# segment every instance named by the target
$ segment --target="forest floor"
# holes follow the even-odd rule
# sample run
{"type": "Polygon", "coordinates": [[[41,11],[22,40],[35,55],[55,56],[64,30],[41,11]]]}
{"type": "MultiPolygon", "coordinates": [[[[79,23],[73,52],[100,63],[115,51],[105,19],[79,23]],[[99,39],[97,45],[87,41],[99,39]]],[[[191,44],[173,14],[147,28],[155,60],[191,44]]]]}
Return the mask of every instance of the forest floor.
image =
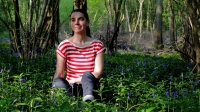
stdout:
{"type": "MultiPolygon", "coordinates": [[[[169,36],[169,32],[165,32],[163,33],[163,37],[164,49],[162,50],[157,50],[153,48],[153,43],[154,37],[152,32],[143,32],[143,33],[140,39],[139,37],[141,36],[139,34],[135,34],[134,37],[138,37],[133,39],[137,40],[136,41],[133,45],[133,43],[129,45],[127,44],[129,40],[130,36],[131,33],[123,32],[124,33],[119,33],[118,38],[118,47],[119,51],[129,51],[129,53],[133,53],[138,52],[143,53],[149,55],[153,55],[155,56],[160,55],[164,53],[173,53],[177,52],[173,49],[172,48],[169,43],[170,43],[169,36]]],[[[65,35],[67,35],[66,32],[64,33],[59,33],[59,38],[60,42],[65,39],[69,37],[65,35]]],[[[94,33],[93,36],[94,37],[99,39],[100,36],[101,38],[102,41],[102,37],[105,37],[105,32],[104,34],[97,32],[98,33],[94,33]]],[[[10,41],[10,39],[8,38],[0,38],[0,42],[3,43],[11,42],[10,41]]],[[[181,39],[180,37],[176,40],[180,41],[181,39]]],[[[105,40],[104,38],[103,40],[105,40]]]]}

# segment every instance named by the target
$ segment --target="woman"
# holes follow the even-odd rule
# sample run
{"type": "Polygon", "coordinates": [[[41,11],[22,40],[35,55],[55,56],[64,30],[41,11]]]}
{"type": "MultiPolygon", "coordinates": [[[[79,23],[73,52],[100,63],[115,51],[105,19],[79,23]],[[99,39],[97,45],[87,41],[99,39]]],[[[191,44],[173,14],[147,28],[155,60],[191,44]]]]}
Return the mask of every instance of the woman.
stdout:
{"type": "Polygon", "coordinates": [[[104,55],[105,47],[104,47],[102,42],[98,40],[91,38],[90,39],[89,18],[87,12],[81,9],[75,9],[77,10],[73,10],[70,16],[70,23],[72,30],[72,36],[68,39],[65,40],[60,43],[56,51],[57,55],[57,59],[56,72],[54,76],[53,87],[60,88],[66,88],[68,92],[67,91],[67,95],[72,95],[77,96],[78,93],[83,94],[83,101],[94,100],[95,96],[96,96],[93,91],[93,90],[98,88],[97,87],[99,82],[98,82],[102,75],[104,63],[104,55]]]}

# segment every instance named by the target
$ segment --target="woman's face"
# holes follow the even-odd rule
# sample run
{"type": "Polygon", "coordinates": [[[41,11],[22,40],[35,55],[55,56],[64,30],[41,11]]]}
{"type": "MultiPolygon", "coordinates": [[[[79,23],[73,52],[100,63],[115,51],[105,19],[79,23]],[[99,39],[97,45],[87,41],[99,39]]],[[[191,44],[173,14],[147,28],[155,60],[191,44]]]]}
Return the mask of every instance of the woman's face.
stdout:
{"type": "Polygon", "coordinates": [[[85,14],[83,14],[80,12],[74,12],[71,14],[70,23],[71,27],[75,34],[81,34],[86,33],[86,28],[89,24],[89,23],[86,19],[84,15],[85,14]]]}

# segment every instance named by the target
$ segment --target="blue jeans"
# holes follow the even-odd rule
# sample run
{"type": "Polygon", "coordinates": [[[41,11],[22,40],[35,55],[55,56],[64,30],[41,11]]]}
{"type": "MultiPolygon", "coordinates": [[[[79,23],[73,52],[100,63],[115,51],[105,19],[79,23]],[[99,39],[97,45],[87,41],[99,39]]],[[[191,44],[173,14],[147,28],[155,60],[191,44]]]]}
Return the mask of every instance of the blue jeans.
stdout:
{"type": "Polygon", "coordinates": [[[99,80],[95,78],[93,74],[91,72],[87,71],[83,74],[81,81],[82,84],[74,84],[70,85],[67,80],[66,80],[63,78],[59,77],[54,79],[52,85],[55,88],[65,88],[67,91],[67,96],[72,96],[72,95],[77,97],[78,96],[83,96],[83,97],[87,95],[92,95],[96,98],[99,98],[96,92],[92,91],[94,90],[98,90],[99,88],[99,80]]]}

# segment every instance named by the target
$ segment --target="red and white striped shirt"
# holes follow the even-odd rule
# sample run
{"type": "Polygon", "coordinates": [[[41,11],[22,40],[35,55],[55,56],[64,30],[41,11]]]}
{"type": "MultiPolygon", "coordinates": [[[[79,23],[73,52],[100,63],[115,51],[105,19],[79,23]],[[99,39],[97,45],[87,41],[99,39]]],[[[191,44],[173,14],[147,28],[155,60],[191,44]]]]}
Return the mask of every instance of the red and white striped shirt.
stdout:
{"type": "Polygon", "coordinates": [[[94,39],[90,44],[90,45],[84,47],[80,47],[75,45],[68,40],[66,39],[67,40],[63,40],[59,45],[56,51],[56,53],[60,55],[61,56],[66,59],[66,80],[70,80],[70,79],[82,77],[83,73],[86,71],[88,71],[93,72],[94,68],[95,60],[96,55],[104,51],[105,49],[105,48],[102,42],[99,40],[94,39]]]}

